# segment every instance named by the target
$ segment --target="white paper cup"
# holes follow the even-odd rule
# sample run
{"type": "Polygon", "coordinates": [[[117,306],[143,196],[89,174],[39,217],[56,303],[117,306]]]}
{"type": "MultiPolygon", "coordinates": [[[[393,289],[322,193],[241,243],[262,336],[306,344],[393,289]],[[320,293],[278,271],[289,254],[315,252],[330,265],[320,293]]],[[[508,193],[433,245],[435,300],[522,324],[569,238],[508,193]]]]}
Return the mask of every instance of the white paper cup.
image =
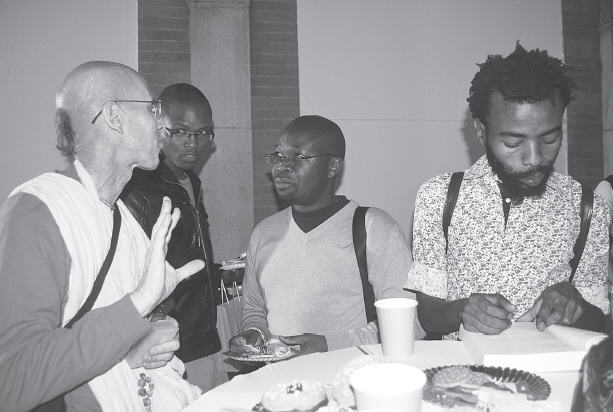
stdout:
{"type": "Polygon", "coordinates": [[[405,298],[391,298],[389,299],[382,299],[375,302],[377,314],[383,354],[391,360],[398,361],[402,361],[406,360],[412,356],[414,352],[414,328],[417,304],[416,300],[405,298]]]}
{"type": "Polygon", "coordinates": [[[423,388],[426,382],[426,375],[419,369],[410,365],[398,363],[378,363],[359,368],[350,378],[350,384],[354,392],[357,407],[358,411],[377,410],[388,410],[417,412],[421,410],[423,388]]]}

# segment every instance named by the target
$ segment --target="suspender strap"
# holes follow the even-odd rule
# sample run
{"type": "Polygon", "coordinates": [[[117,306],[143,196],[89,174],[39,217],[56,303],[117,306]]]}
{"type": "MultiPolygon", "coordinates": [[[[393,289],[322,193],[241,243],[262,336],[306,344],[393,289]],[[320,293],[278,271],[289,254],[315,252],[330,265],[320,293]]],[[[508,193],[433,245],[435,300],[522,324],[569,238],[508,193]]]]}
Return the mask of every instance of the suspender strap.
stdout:
{"type": "MultiPolygon", "coordinates": [[[[604,179],[608,182],[612,189],[613,189],[613,175],[609,175],[604,179]]],[[[613,245],[613,233],[610,232],[609,235],[609,242],[610,246],[613,245]]]]}
{"type": "Polygon", "coordinates": [[[571,274],[568,282],[572,282],[576,272],[583,253],[589,231],[591,220],[593,207],[594,191],[582,183],[582,192],[580,210],[581,221],[579,234],[573,248],[574,255],[569,263],[571,267],[571,274]]]}
{"type": "Polygon", "coordinates": [[[89,311],[91,310],[95,302],[98,297],[114,256],[117,244],[118,236],[121,224],[121,214],[117,205],[115,205],[113,217],[113,228],[110,248],[99,272],[96,278],[91,291],[87,299],[77,313],[68,323],[65,327],[70,328],[89,311]]]}
{"type": "Polygon", "coordinates": [[[444,207],[443,214],[442,223],[445,240],[445,251],[447,254],[448,242],[448,230],[457,200],[459,193],[460,188],[463,178],[464,172],[456,172],[451,175],[451,179],[448,188],[446,200],[444,207]]]}
{"type": "Polygon", "coordinates": [[[375,300],[373,287],[368,278],[368,272],[366,250],[366,243],[367,235],[365,225],[365,214],[369,207],[357,207],[354,213],[353,221],[352,225],[353,241],[356,256],[360,274],[362,286],[365,310],[367,322],[373,322],[376,318],[376,310],[374,304],[375,300]]]}

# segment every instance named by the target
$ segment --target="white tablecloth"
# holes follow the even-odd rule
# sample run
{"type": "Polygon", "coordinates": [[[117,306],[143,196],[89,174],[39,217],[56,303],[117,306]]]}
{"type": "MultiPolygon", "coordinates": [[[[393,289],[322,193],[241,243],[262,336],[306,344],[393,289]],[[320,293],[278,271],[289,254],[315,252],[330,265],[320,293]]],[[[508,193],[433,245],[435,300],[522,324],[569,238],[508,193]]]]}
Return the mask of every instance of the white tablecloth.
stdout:
{"type": "MultiPolygon", "coordinates": [[[[187,408],[183,412],[210,412],[237,409],[250,410],[252,406],[259,402],[263,392],[276,383],[285,382],[295,379],[319,381],[325,383],[332,383],[339,370],[351,360],[364,355],[354,346],[340,350],[304,356],[268,365],[247,375],[239,375],[230,381],[204,394],[187,408]]],[[[415,341],[415,354],[408,363],[421,369],[456,364],[470,364],[474,363],[460,341],[415,341]]],[[[549,399],[561,402],[570,411],[574,388],[579,376],[577,371],[570,372],[540,373],[537,374],[548,381],[552,389],[549,399]]],[[[440,411],[446,410],[424,401],[421,412],[440,411]]],[[[364,347],[375,354],[381,354],[380,345],[372,345],[364,347]]]]}

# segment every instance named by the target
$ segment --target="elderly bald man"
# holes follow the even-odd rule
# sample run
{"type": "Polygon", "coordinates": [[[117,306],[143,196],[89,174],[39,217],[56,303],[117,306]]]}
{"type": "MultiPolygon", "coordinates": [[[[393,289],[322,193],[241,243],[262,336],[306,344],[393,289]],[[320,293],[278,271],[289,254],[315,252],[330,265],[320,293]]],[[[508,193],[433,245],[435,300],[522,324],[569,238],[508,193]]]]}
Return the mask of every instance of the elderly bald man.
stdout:
{"type": "Polygon", "coordinates": [[[0,209],[0,383],[1,409],[13,411],[29,410],[44,403],[46,408],[65,406],[70,411],[131,411],[154,410],[179,411],[198,395],[199,390],[181,378],[183,364],[172,354],[178,347],[175,321],[164,321],[165,329],[144,319],[182,280],[203,268],[203,261],[193,261],[176,270],[165,262],[165,254],[172,231],[180,215],[168,199],[164,201],[150,240],[118,197],[136,167],[152,169],[158,165],[160,104],[153,99],[146,81],[128,66],[109,62],[87,62],[69,73],[57,94],[58,149],[71,160],[65,170],[42,175],[16,188],[0,209]],[[68,327],[88,296],[110,247],[113,228],[119,227],[116,251],[92,310],[68,327]]]}

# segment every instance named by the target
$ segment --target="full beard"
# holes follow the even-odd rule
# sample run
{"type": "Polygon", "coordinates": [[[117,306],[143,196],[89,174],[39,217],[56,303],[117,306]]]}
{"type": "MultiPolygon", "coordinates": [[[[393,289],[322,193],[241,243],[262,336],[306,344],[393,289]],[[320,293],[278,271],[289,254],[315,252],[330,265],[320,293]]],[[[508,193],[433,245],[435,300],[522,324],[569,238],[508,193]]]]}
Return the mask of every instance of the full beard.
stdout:
{"type": "Polygon", "coordinates": [[[497,176],[506,194],[511,200],[512,204],[521,204],[525,198],[537,198],[542,196],[545,192],[548,180],[554,170],[553,164],[541,165],[532,167],[525,172],[515,173],[509,171],[494,155],[486,145],[486,155],[489,165],[497,176]],[[538,173],[543,173],[544,175],[538,185],[532,186],[527,186],[520,181],[538,173]]]}

